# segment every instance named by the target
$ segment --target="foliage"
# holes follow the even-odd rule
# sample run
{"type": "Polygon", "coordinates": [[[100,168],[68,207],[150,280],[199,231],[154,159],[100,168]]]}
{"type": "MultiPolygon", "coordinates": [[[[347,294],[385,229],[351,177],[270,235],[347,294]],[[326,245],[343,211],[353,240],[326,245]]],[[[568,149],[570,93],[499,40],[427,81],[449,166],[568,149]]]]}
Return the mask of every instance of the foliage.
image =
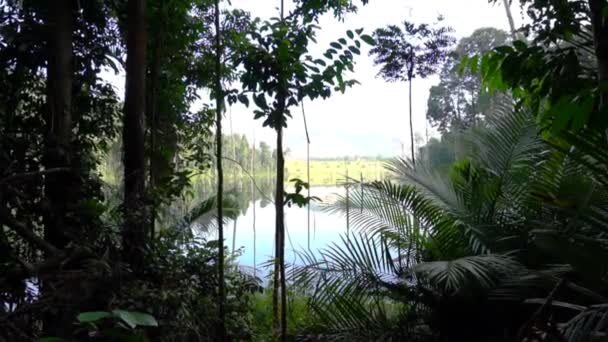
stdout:
{"type": "Polygon", "coordinates": [[[373,33],[377,45],[370,50],[370,54],[375,56],[374,63],[382,66],[378,74],[388,81],[404,81],[408,82],[415,78],[425,78],[438,72],[438,67],[447,59],[447,50],[455,40],[451,35],[452,29],[448,27],[434,27],[428,24],[416,24],[406,21],[403,24],[403,31],[399,26],[390,25],[385,28],[379,28],[373,33]]]}
{"type": "MultiPolygon", "coordinates": [[[[379,28],[373,33],[377,43],[375,47],[370,50],[370,55],[375,55],[374,64],[381,66],[378,75],[390,82],[401,81],[408,82],[409,90],[409,116],[411,159],[415,163],[415,150],[412,105],[412,82],[414,78],[425,78],[438,72],[441,64],[447,59],[449,47],[454,43],[455,39],[451,34],[453,30],[449,27],[437,27],[427,24],[416,25],[407,21],[403,21],[404,31],[398,26],[392,24],[385,28],[379,28]]],[[[439,21],[444,20],[440,16],[439,21]]]]}
{"type": "Polygon", "coordinates": [[[492,95],[482,90],[481,79],[479,73],[471,70],[461,73],[458,67],[461,59],[466,56],[471,57],[485,53],[497,46],[505,45],[508,40],[508,33],[492,28],[482,28],[475,31],[468,37],[462,38],[442,66],[440,74],[440,81],[438,85],[431,87],[428,102],[427,117],[431,124],[437,127],[441,133],[457,130],[462,130],[477,124],[486,116],[491,113],[500,98],[497,94],[492,95]]]}
{"type": "MultiPolygon", "coordinates": [[[[362,189],[338,201],[330,210],[343,213],[348,209],[352,225],[359,233],[321,251],[320,257],[307,253],[301,254],[305,266],[294,266],[294,282],[311,293],[313,313],[329,322],[326,329],[346,338],[353,338],[377,320],[388,325],[391,319],[380,318],[370,309],[359,310],[363,302],[402,303],[407,310],[395,324],[378,330],[375,338],[400,326],[413,330],[421,324],[428,324],[428,329],[407,332],[424,339],[434,334],[453,340],[501,340],[505,333],[515,338],[519,333],[532,334],[534,329],[525,326],[529,311],[519,303],[525,298],[549,296],[563,279],[572,285],[549,300],[569,302],[573,307],[587,302],[588,296],[605,287],[594,278],[604,272],[598,262],[608,250],[603,242],[593,243],[584,235],[602,233],[605,222],[585,220],[582,213],[601,209],[606,188],[590,178],[591,170],[578,163],[579,155],[567,153],[544,142],[529,112],[516,112],[490,121],[488,128],[472,130],[466,134],[468,145],[466,157],[452,166],[449,177],[436,174],[419,166],[415,169],[405,160],[393,162],[391,168],[398,183],[388,181],[364,184],[362,189]],[[587,182],[595,184],[587,193],[578,190],[587,182]],[[565,202],[580,204],[575,211],[568,210],[565,202]],[[578,246],[569,249],[567,239],[578,246]],[[598,200],[582,200],[587,195],[598,200]],[[587,268],[591,262],[600,268],[587,268]]],[[[572,324],[561,326],[547,322],[534,327],[548,333],[551,328],[569,335],[572,324]]],[[[563,324],[571,318],[583,319],[571,313],[559,318],[563,324]]],[[[596,157],[597,150],[585,150],[596,157]]],[[[581,307],[575,314],[586,310],[581,307]]]]}
{"type": "Polygon", "coordinates": [[[295,193],[285,193],[285,203],[289,208],[293,204],[297,205],[300,208],[311,204],[311,202],[320,201],[320,198],[313,196],[305,196],[301,194],[302,190],[310,188],[309,184],[305,182],[300,179],[294,178],[289,181],[294,183],[295,193]]]}

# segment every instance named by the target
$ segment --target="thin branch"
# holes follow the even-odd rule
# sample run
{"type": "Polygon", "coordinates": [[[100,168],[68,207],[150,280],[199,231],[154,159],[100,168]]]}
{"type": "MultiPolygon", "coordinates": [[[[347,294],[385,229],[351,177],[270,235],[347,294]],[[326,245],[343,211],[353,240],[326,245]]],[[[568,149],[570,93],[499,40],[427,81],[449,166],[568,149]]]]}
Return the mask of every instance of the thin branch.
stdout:
{"type": "Polygon", "coordinates": [[[14,219],[5,209],[0,212],[0,225],[4,225],[8,227],[17,233],[20,237],[38,247],[46,253],[50,255],[56,255],[61,253],[56,247],[49,243],[39,236],[33,231],[24,224],[14,219]]]}
{"type": "Polygon", "coordinates": [[[222,157],[222,159],[230,161],[236,164],[252,181],[257,190],[259,191],[262,197],[274,205],[274,201],[265,194],[258,185],[255,180],[255,179],[251,173],[247,171],[245,167],[239,162],[238,161],[228,157],[222,157]]]}

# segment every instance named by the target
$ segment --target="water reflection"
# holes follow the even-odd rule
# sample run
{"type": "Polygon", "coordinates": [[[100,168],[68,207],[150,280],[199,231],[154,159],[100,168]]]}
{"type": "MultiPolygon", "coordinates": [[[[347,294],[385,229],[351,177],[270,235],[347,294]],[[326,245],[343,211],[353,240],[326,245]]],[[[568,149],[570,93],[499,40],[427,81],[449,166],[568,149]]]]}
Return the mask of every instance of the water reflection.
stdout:
{"type": "MultiPolygon", "coordinates": [[[[274,206],[265,197],[254,201],[249,201],[246,208],[236,220],[228,225],[229,229],[225,233],[227,246],[232,246],[236,249],[242,249],[239,261],[241,265],[251,266],[263,263],[273,257],[274,248],[275,214],[274,206]],[[254,215],[255,217],[255,240],[254,237],[254,215]]],[[[322,203],[311,205],[310,222],[310,249],[315,251],[331,243],[340,241],[340,235],[346,231],[345,219],[338,215],[331,215],[321,210],[322,203]]],[[[285,220],[287,232],[286,247],[286,261],[295,261],[297,250],[304,250],[308,248],[309,237],[308,224],[308,208],[293,207],[285,209],[285,220]]],[[[326,203],[330,201],[336,193],[340,193],[341,187],[312,187],[310,195],[319,197],[326,203]]]]}
{"type": "MultiPolygon", "coordinates": [[[[273,180],[266,178],[253,181],[230,182],[226,184],[226,194],[237,206],[237,218],[224,226],[225,245],[231,250],[241,254],[238,259],[240,265],[253,267],[264,263],[273,257],[274,249],[275,212],[273,201],[274,197],[274,187],[273,180]]],[[[311,196],[321,197],[322,203],[312,203],[310,210],[310,249],[314,251],[319,249],[334,241],[339,242],[341,233],[345,232],[346,228],[345,218],[335,215],[330,215],[322,210],[323,204],[332,202],[336,195],[343,192],[343,188],[335,186],[327,187],[311,187],[311,196]]],[[[295,259],[296,251],[308,248],[309,237],[308,224],[308,207],[300,208],[293,206],[285,208],[285,220],[287,232],[286,247],[286,259],[290,262],[295,259]]],[[[199,182],[192,189],[194,198],[208,198],[208,190],[213,188],[213,184],[199,182]]],[[[213,230],[206,233],[211,238],[217,238],[217,232],[213,230]]],[[[288,188],[288,192],[294,191],[288,188]]]]}

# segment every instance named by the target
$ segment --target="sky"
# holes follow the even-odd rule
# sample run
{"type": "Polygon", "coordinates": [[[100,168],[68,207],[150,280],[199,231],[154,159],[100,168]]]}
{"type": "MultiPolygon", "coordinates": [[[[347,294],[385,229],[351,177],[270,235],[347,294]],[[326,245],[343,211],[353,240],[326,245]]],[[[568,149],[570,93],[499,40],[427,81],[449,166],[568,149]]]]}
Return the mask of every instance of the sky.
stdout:
{"type": "MultiPolygon", "coordinates": [[[[311,142],[310,157],[369,156],[390,156],[401,155],[403,146],[409,152],[408,92],[407,83],[390,83],[376,77],[379,67],[373,66],[373,57],[369,55],[367,46],[356,59],[355,71],[352,77],[362,83],[346,90],[345,94],[335,93],[327,100],[305,101],[305,108],[311,142]]],[[[318,33],[318,43],[310,49],[311,53],[321,55],[332,41],[344,36],[347,29],[363,28],[369,35],[377,28],[407,20],[417,23],[434,22],[439,14],[444,16],[443,24],[451,26],[457,38],[466,37],[480,27],[495,27],[509,31],[508,22],[502,2],[490,5],[487,0],[371,0],[367,6],[360,6],[357,13],[348,15],[342,23],[328,14],[319,21],[321,29],[318,33]]],[[[263,140],[274,146],[275,136],[273,129],[261,127],[261,120],[254,122],[251,110],[241,105],[231,107],[232,131],[248,135],[250,142],[255,133],[256,141],[263,140]]],[[[414,132],[425,138],[425,122],[426,104],[430,87],[438,83],[438,77],[414,80],[412,99],[414,132]]],[[[286,145],[291,151],[287,158],[302,159],[306,158],[306,141],[301,109],[294,109],[285,134],[286,145]]],[[[232,6],[246,10],[263,19],[277,16],[279,0],[232,0],[232,6]]],[[[519,5],[514,1],[512,11],[517,25],[521,20],[519,5]]],[[[429,125],[429,136],[436,135],[429,125]]]]}
{"type": "MultiPolygon", "coordinates": [[[[304,101],[310,139],[310,156],[321,158],[348,156],[395,156],[409,150],[408,91],[407,83],[390,83],[376,77],[379,67],[373,65],[373,57],[368,55],[369,48],[363,43],[362,53],[355,58],[355,72],[349,76],[362,83],[349,89],[343,94],[336,92],[327,100],[304,101]]],[[[508,20],[501,0],[494,4],[489,4],[487,0],[371,0],[367,6],[359,6],[359,12],[348,15],[342,23],[329,14],[320,19],[321,30],[317,33],[317,43],[310,47],[311,54],[320,56],[329,47],[329,43],[345,35],[346,30],[362,28],[369,35],[377,28],[400,23],[406,20],[416,23],[429,23],[435,21],[440,14],[445,18],[441,25],[451,26],[457,39],[468,36],[479,27],[494,27],[509,31],[508,20]]],[[[276,138],[273,130],[262,126],[262,120],[253,120],[252,109],[236,103],[228,111],[224,125],[226,134],[232,132],[246,135],[251,143],[255,136],[256,144],[262,140],[274,147],[276,138]]],[[[430,87],[438,83],[438,76],[413,80],[412,102],[414,131],[421,139],[425,138],[426,127],[425,122],[426,105],[430,87]]],[[[289,159],[306,159],[306,140],[302,114],[300,108],[292,108],[293,115],[284,134],[285,144],[290,150],[289,159]]],[[[278,16],[279,0],[231,0],[231,6],[249,11],[253,16],[265,19],[278,16]]],[[[513,1],[512,10],[516,26],[523,20],[517,0],[513,1]]],[[[124,91],[124,75],[110,76],[121,95],[124,91]]],[[[436,132],[428,125],[429,136],[437,136],[436,132]]],[[[286,12],[292,1],[286,0],[286,12]]],[[[203,92],[203,101],[209,101],[203,92]]],[[[200,102],[193,107],[201,106],[200,102]]]]}

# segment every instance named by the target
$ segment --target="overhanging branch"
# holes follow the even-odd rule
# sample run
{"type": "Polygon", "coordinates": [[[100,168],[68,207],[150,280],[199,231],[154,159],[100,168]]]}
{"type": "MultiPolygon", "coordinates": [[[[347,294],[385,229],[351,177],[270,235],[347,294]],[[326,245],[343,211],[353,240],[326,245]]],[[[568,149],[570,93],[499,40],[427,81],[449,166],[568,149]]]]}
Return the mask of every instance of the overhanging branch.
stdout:
{"type": "Polygon", "coordinates": [[[24,224],[16,220],[4,209],[0,211],[0,225],[4,225],[8,227],[12,230],[16,232],[20,237],[39,248],[46,253],[50,255],[55,255],[60,254],[60,251],[54,246],[46,241],[24,224]]]}

